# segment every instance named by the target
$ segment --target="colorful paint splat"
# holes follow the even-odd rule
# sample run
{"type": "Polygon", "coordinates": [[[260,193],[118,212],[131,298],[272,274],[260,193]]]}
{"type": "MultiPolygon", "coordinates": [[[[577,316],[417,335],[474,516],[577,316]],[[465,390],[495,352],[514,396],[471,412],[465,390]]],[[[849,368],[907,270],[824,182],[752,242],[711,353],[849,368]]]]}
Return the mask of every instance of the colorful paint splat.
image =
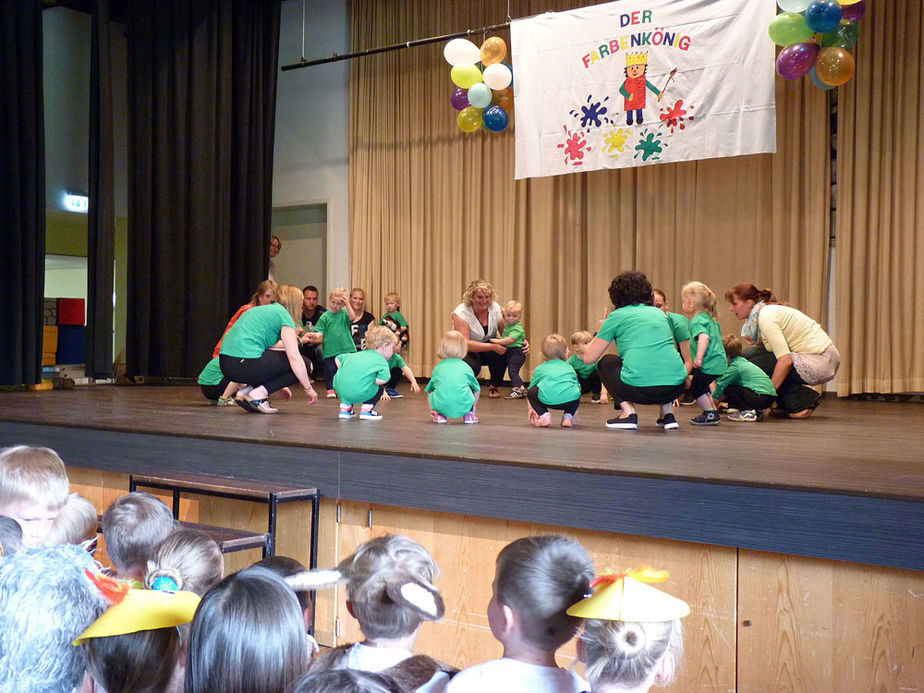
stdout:
{"type": "Polygon", "coordinates": [[[617,156],[627,149],[626,145],[628,137],[632,133],[632,129],[620,127],[621,128],[613,128],[605,138],[604,143],[603,151],[613,157],[617,156]]]}
{"type": "Polygon", "coordinates": [[[564,149],[564,162],[573,166],[578,166],[582,164],[585,154],[591,150],[586,140],[585,135],[582,131],[573,132],[568,129],[567,126],[563,126],[565,134],[565,140],[561,143],[557,145],[557,148],[564,149]]]}
{"type": "Polygon", "coordinates": [[[602,101],[594,102],[592,95],[588,95],[585,106],[579,106],[580,110],[571,110],[570,113],[574,118],[580,118],[580,125],[589,131],[591,127],[600,127],[605,124],[611,124],[611,120],[607,115],[608,109],[604,104],[609,100],[609,96],[605,97],[602,101]]]}
{"type": "Polygon", "coordinates": [[[636,153],[634,158],[640,158],[644,161],[653,160],[659,160],[659,156],[667,145],[663,142],[661,134],[657,134],[646,130],[640,134],[639,140],[635,147],[636,153]]]}
{"type": "Polygon", "coordinates": [[[689,106],[685,109],[683,105],[683,100],[681,99],[676,101],[675,106],[660,109],[660,115],[661,125],[666,126],[672,135],[676,129],[684,130],[686,126],[684,120],[692,121],[694,117],[688,113],[693,110],[693,106],[689,106]]]}

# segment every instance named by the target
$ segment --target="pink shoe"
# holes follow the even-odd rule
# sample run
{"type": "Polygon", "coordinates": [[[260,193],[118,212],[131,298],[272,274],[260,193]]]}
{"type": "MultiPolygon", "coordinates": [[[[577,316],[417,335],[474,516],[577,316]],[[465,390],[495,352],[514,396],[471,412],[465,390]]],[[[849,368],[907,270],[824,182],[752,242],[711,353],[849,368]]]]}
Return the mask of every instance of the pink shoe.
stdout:
{"type": "Polygon", "coordinates": [[[576,422],[576,417],[568,413],[564,413],[562,417],[561,424],[562,427],[570,428],[574,426],[576,422]]]}
{"type": "Polygon", "coordinates": [[[539,427],[546,427],[550,426],[551,422],[551,415],[548,411],[546,413],[538,417],[534,423],[534,426],[539,427]]]}
{"type": "Polygon", "coordinates": [[[437,412],[433,411],[431,414],[431,422],[438,424],[447,424],[447,418],[441,414],[437,412]]]}
{"type": "Polygon", "coordinates": [[[475,413],[470,411],[464,415],[463,419],[463,423],[468,424],[477,424],[479,420],[475,413]]]}

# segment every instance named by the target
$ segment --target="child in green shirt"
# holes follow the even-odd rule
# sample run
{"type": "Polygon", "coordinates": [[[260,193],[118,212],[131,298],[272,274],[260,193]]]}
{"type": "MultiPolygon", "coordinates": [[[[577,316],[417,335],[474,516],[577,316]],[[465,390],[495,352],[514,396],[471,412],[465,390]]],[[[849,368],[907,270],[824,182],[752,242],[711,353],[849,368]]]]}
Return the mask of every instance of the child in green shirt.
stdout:
{"type": "Polygon", "coordinates": [[[589,331],[582,330],[571,334],[571,346],[572,356],[568,358],[567,362],[576,372],[581,390],[581,394],[591,393],[591,403],[608,404],[608,394],[603,386],[597,371],[597,362],[586,364],[583,360],[582,356],[587,346],[593,339],[593,335],[589,331]]]}
{"type": "Polygon", "coordinates": [[[580,404],[581,390],[575,370],[563,360],[567,355],[567,345],[562,335],[552,334],[544,338],[541,347],[542,354],[547,359],[533,373],[528,394],[529,409],[528,420],[536,427],[548,427],[552,421],[549,409],[563,410],[561,427],[572,427],[575,422],[577,410],[580,404]]]}
{"type": "Polygon", "coordinates": [[[503,310],[504,323],[502,329],[501,337],[490,339],[492,343],[507,347],[505,355],[508,373],[513,389],[506,398],[510,399],[526,398],[526,389],[520,375],[520,370],[524,364],[526,357],[523,351],[525,339],[525,331],[521,323],[522,307],[521,303],[511,300],[505,306],[503,310]]]}
{"type": "Polygon", "coordinates": [[[777,393],[772,381],[762,369],[741,356],[743,345],[742,340],[734,335],[725,335],[722,340],[729,364],[725,373],[717,381],[712,395],[717,402],[724,400],[729,404],[728,420],[735,422],[757,422],[762,418],[763,410],[771,407],[777,393]]]}
{"type": "Polygon", "coordinates": [[[333,382],[338,366],[335,358],[341,354],[356,352],[356,346],[351,334],[351,322],[361,317],[352,308],[345,288],[339,287],[331,291],[329,296],[328,309],[319,319],[313,332],[307,332],[299,339],[304,342],[321,343],[327,398],[333,398],[337,396],[333,382]]]}
{"type": "Polygon", "coordinates": [[[366,332],[366,349],[359,352],[346,352],[335,357],[338,368],[334,378],[334,386],[341,400],[339,418],[348,420],[354,417],[354,404],[361,403],[360,419],[378,421],[383,417],[373,408],[381,397],[389,377],[389,366],[388,361],[393,355],[399,339],[385,326],[376,326],[366,332]]]}
{"type": "Polygon", "coordinates": [[[693,425],[716,425],[720,422],[716,404],[711,394],[711,384],[726,371],[727,364],[715,307],[716,300],[715,295],[706,285],[700,282],[690,282],[681,289],[682,304],[684,312],[690,319],[690,342],[693,359],[689,389],[691,394],[704,412],[690,420],[693,425]],[[695,353],[693,348],[695,342],[695,353]]]}
{"type": "MultiPolygon", "coordinates": [[[[393,331],[398,338],[401,351],[407,351],[409,342],[408,333],[408,323],[400,311],[400,296],[395,292],[389,292],[384,299],[386,311],[379,324],[387,327],[393,331]]],[[[399,355],[402,366],[391,365],[390,378],[385,389],[386,399],[394,399],[404,397],[395,388],[402,374],[402,370],[407,367],[399,355]]],[[[411,374],[408,378],[412,383],[416,382],[411,374]]],[[[419,392],[419,389],[413,391],[419,392]]]]}
{"type": "Polygon", "coordinates": [[[429,397],[431,420],[438,424],[446,424],[448,418],[463,417],[463,422],[467,424],[479,423],[474,409],[480,396],[480,385],[474,375],[470,366],[463,361],[468,352],[467,340],[463,334],[455,330],[449,330],[442,339],[439,355],[442,360],[434,369],[425,391],[431,393],[429,397]]]}

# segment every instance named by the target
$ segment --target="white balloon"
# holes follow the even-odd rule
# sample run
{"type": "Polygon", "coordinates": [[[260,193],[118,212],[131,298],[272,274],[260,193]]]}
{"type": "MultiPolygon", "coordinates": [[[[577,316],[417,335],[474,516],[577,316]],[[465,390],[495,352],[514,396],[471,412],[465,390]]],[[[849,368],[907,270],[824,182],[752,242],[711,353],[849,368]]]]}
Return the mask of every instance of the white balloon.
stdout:
{"type": "Polygon", "coordinates": [[[462,64],[473,64],[480,61],[480,49],[467,39],[456,38],[449,41],[444,48],[444,57],[449,64],[455,66],[462,64]]]}
{"type": "Polygon", "coordinates": [[[483,74],[483,80],[492,90],[501,90],[506,88],[510,83],[512,79],[512,74],[509,68],[504,63],[498,63],[487,66],[483,74]]]}
{"type": "Polygon", "coordinates": [[[490,88],[485,83],[476,83],[468,91],[467,96],[471,105],[477,108],[484,108],[490,104],[493,96],[490,88]]]}
{"type": "Polygon", "coordinates": [[[811,1],[812,0],[777,0],[777,4],[783,11],[796,13],[800,13],[806,10],[811,1]]]}

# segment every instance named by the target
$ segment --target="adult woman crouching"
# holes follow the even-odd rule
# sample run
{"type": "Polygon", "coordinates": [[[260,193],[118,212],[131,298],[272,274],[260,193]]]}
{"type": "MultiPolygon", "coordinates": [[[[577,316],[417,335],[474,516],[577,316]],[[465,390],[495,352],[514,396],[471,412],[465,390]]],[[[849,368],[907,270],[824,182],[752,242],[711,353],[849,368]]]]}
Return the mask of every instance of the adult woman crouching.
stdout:
{"type": "Polygon", "coordinates": [[[816,321],[795,308],[777,303],[772,290],[759,290],[753,284],[743,283],[728,290],[725,295],[731,312],[744,323],[741,333],[755,347],[742,355],[763,369],[770,377],[777,391],[777,409],[792,418],[807,418],[818,404],[820,394],[809,386],[822,384],[834,379],[840,364],[840,356],[831,339],[816,321]]]}
{"type": "Polygon", "coordinates": [[[481,279],[476,279],[469,284],[462,297],[462,302],[452,311],[453,329],[461,333],[467,339],[468,353],[464,360],[472,369],[477,378],[483,366],[488,366],[490,375],[489,398],[499,398],[499,387],[503,381],[506,364],[506,347],[491,342],[490,340],[499,336],[503,321],[503,316],[500,306],[495,300],[494,286],[481,279]]]}
{"type": "Polygon", "coordinates": [[[291,285],[284,285],[278,288],[278,302],[263,306],[256,306],[243,313],[224,338],[219,358],[219,363],[222,373],[234,382],[246,383],[235,396],[235,403],[250,412],[272,414],[278,413],[266,400],[270,393],[298,382],[302,384],[310,404],[317,403],[317,396],[309,379],[310,367],[299,351],[296,325],[301,316],[303,296],[301,290],[291,285]]]}
{"type": "Polygon", "coordinates": [[[635,404],[660,405],[661,415],[657,422],[658,427],[668,430],[679,428],[672,410],[672,402],[683,393],[687,374],[683,361],[675,348],[673,331],[666,315],[653,305],[652,286],[642,272],[622,272],[613,279],[609,288],[609,296],[615,308],[605,319],[593,341],[586,348],[582,356],[586,364],[599,360],[597,370],[606,389],[621,412],[621,416],[607,421],[606,426],[613,429],[636,430],[638,421],[635,404]],[[613,340],[620,355],[602,355],[613,340]]]}

